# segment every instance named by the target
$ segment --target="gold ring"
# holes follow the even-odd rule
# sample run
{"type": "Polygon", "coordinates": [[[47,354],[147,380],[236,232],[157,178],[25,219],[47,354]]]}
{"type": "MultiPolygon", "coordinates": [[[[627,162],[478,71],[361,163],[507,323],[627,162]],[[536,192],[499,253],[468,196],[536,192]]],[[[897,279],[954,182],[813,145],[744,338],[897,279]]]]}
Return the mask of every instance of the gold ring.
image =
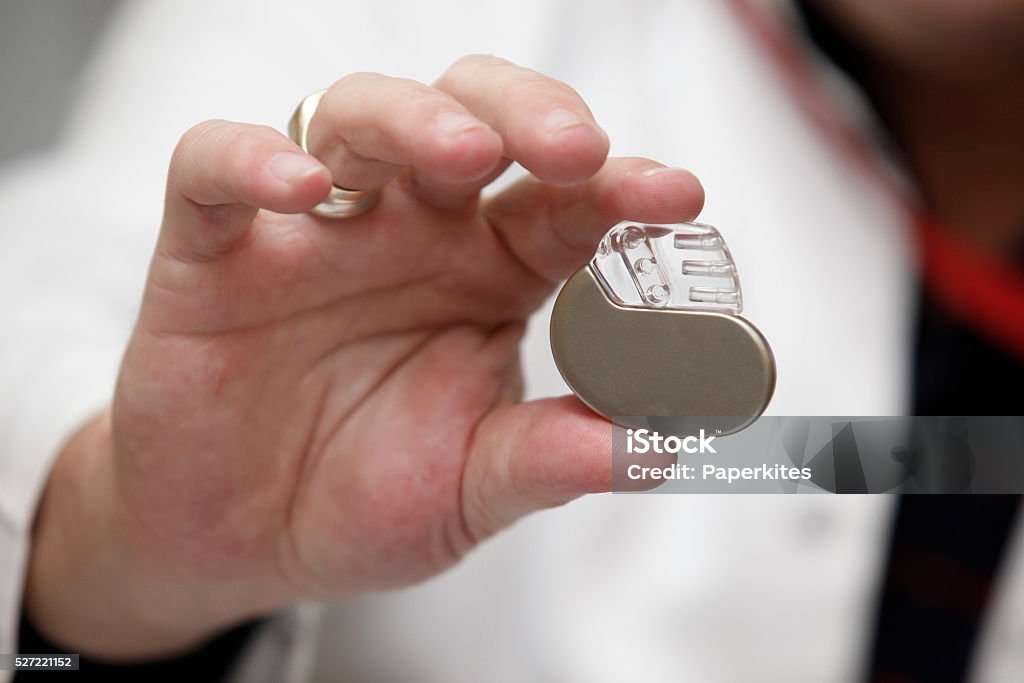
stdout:
{"type": "MultiPolygon", "coordinates": [[[[380,190],[350,190],[333,185],[326,199],[309,211],[321,217],[336,218],[343,218],[356,216],[366,212],[375,206],[380,196],[380,190]]],[[[288,122],[288,136],[299,145],[304,152],[309,153],[307,146],[307,133],[309,124],[320,100],[326,91],[320,90],[303,99],[288,122]]]]}

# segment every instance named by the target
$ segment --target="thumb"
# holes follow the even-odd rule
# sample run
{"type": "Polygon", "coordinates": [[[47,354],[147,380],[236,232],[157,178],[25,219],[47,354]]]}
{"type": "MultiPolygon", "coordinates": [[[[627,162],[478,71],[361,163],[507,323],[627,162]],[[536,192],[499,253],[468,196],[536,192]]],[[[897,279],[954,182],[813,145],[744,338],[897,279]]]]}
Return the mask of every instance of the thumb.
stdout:
{"type": "Polygon", "coordinates": [[[563,504],[584,494],[609,491],[612,486],[612,424],[588,409],[575,397],[568,396],[510,405],[494,411],[478,426],[465,476],[462,499],[466,531],[475,542],[481,540],[531,512],[563,504]]]}

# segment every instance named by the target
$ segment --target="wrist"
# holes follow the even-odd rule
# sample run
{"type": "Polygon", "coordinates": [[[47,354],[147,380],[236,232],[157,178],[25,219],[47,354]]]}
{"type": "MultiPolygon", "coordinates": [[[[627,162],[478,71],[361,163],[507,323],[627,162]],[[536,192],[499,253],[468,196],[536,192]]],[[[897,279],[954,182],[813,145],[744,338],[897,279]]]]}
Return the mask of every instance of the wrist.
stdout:
{"type": "Polygon", "coordinates": [[[71,438],[59,455],[40,501],[32,536],[32,550],[27,574],[24,611],[43,636],[72,650],[103,659],[122,660],[157,658],[187,650],[232,621],[228,615],[215,615],[188,583],[186,576],[177,581],[156,572],[156,563],[143,555],[141,539],[133,539],[119,502],[108,413],[90,421],[71,438]]]}

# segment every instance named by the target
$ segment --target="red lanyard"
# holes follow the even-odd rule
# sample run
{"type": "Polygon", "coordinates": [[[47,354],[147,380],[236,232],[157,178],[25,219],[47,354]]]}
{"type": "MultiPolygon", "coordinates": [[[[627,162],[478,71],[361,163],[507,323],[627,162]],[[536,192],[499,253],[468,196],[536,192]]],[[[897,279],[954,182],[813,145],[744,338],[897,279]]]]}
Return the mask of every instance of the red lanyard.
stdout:
{"type": "Polygon", "coordinates": [[[888,175],[870,144],[860,132],[846,120],[820,87],[816,75],[807,59],[784,28],[765,15],[753,0],[731,0],[730,4],[743,24],[776,66],[789,90],[813,123],[832,144],[846,161],[877,182],[904,207],[918,241],[917,266],[930,292],[951,312],[1000,347],[1024,361],[1024,274],[978,251],[948,230],[888,175]]]}

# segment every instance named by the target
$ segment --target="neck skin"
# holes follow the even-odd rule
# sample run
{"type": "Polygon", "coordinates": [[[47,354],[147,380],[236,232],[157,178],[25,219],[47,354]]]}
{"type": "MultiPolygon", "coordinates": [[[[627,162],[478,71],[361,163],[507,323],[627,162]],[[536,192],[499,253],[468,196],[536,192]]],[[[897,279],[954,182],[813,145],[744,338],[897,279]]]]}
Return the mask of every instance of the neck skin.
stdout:
{"type": "Polygon", "coordinates": [[[1024,248],[1024,80],[1024,71],[985,82],[940,82],[929,76],[868,63],[864,77],[880,114],[900,147],[925,203],[944,225],[980,249],[1002,260],[1014,261],[1024,248]]]}

